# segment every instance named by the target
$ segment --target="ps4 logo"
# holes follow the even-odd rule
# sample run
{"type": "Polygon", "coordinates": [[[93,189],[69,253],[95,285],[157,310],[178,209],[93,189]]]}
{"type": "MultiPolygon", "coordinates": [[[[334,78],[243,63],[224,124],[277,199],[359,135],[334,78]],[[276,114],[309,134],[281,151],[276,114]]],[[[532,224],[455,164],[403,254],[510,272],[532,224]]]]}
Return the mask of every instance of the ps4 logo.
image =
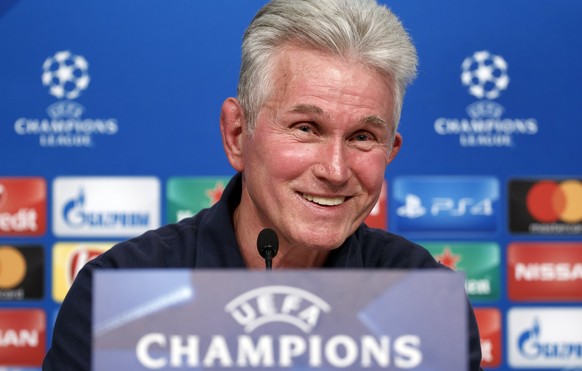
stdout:
{"type": "Polygon", "coordinates": [[[450,197],[442,197],[432,198],[430,204],[430,208],[428,209],[422,205],[422,200],[416,195],[408,193],[405,197],[405,202],[403,206],[399,207],[396,211],[397,215],[406,218],[417,218],[425,215],[430,211],[430,215],[437,216],[441,214],[445,214],[454,217],[462,217],[466,215],[493,215],[493,200],[490,198],[484,198],[480,200],[475,200],[474,198],[464,197],[457,200],[450,197]]]}
{"type": "Polygon", "coordinates": [[[496,178],[486,177],[402,177],[395,180],[393,189],[395,202],[395,228],[401,231],[412,232],[427,232],[436,233],[440,232],[455,233],[495,232],[498,224],[497,204],[499,197],[499,186],[496,178]]]}

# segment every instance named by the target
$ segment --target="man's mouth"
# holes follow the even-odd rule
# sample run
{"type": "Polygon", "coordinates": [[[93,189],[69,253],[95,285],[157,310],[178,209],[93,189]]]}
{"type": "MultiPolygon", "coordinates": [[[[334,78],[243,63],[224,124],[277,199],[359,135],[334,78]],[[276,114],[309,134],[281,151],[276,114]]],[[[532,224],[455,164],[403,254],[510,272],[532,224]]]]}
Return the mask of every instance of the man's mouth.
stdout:
{"type": "Polygon", "coordinates": [[[305,199],[311,202],[313,202],[319,205],[328,206],[336,206],[341,204],[345,201],[346,197],[323,197],[315,196],[303,193],[302,196],[305,199]]]}

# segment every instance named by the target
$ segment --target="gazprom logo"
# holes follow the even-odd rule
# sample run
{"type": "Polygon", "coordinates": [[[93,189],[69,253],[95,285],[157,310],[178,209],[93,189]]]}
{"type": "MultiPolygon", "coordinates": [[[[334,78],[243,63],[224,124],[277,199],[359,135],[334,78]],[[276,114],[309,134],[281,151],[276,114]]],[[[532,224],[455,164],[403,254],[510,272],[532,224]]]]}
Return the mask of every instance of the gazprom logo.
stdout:
{"type": "Polygon", "coordinates": [[[528,367],[559,368],[577,366],[582,365],[582,308],[545,308],[517,308],[509,310],[508,321],[509,349],[509,362],[512,367],[528,367]]]}
{"type": "Polygon", "coordinates": [[[582,360],[582,342],[571,342],[563,341],[559,342],[551,341],[544,341],[540,338],[541,328],[539,319],[535,318],[531,328],[527,329],[519,336],[518,345],[519,352],[526,358],[531,359],[545,358],[554,359],[573,360],[575,359],[582,360]]]}
{"type": "Polygon", "coordinates": [[[327,313],[332,309],[329,304],[317,296],[307,291],[289,286],[266,286],[249,291],[238,296],[226,305],[225,311],[231,315],[234,320],[244,328],[245,332],[249,333],[261,326],[269,323],[280,322],[291,324],[305,333],[310,333],[317,323],[322,312],[327,313]]]}
{"type": "Polygon", "coordinates": [[[97,227],[113,227],[117,226],[124,227],[147,227],[149,223],[149,215],[146,211],[141,213],[137,212],[109,211],[89,211],[84,209],[85,201],[85,195],[82,188],[77,195],[64,205],[63,212],[63,219],[71,228],[79,228],[84,226],[97,227]]]}
{"type": "Polygon", "coordinates": [[[55,180],[53,188],[53,206],[54,231],[57,236],[118,236],[122,237],[138,235],[148,230],[157,228],[160,224],[160,186],[157,178],[149,177],[62,177],[55,180]]]}

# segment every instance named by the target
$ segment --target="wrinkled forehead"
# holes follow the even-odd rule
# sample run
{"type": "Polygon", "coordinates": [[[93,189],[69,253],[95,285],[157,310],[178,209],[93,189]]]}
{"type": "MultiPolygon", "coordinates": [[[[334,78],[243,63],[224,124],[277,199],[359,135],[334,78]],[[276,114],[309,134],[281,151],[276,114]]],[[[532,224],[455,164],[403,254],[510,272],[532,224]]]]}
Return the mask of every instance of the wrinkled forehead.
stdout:
{"type": "MultiPolygon", "coordinates": [[[[301,47],[293,44],[279,49],[273,55],[268,81],[270,82],[269,94],[262,104],[272,105],[276,102],[288,99],[287,104],[304,108],[310,106],[310,102],[294,101],[299,96],[307,96],[320,94],[324,95],[338,104],[358,104],[364,102],[364,106],[371,108],[370,117],[377,116],[373,121],[393,126],[394,90],[391,78],[357,59],[344,57],[314,49],[301,47]]],[[[317,111],[317,105],[311,105],[311,111],[317,111]]]]}

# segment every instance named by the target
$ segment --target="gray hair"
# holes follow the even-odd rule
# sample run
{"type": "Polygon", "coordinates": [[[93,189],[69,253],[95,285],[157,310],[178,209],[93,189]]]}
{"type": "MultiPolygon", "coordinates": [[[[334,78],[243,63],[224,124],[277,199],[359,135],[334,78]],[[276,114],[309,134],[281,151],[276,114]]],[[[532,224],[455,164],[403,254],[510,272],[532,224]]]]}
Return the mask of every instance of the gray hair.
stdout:
{"type": "Polygon", "coordinates": [[[241,70],[238,88],[238,97],[248,124],[249,133],[253,132],[260,109],[273,92],[273,86],[271,77],[274,67],[272,61],[279,48],[288,43],[292,43],[346,58],[354,58],[390,78],[394,91],[394,103],[393,118],[395,129],[398,124],[406,88],[416,75],[417,58],[416,50],[398,18],[386,7],[378,4],[373,0],[272,0],[259,11],[247,29],[243,37],[241,70]]]}

